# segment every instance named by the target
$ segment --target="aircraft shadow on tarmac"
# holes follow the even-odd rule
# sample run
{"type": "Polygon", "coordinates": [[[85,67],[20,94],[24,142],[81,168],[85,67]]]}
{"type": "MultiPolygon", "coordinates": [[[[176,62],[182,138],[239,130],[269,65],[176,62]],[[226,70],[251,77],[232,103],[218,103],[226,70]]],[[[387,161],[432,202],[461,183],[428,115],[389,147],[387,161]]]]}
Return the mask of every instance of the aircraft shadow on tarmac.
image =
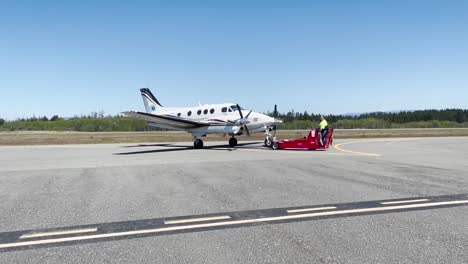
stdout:
{"type": "Polygon", "coordinates": [[[162,147],[167,146],[174,146],[173,144],[169,143],[162,143],[158,144],[142,144],[136,145],[124,146],[124,148],[131,148],[148,147],[155,147],[164,146],[162,147]]]}
{"type": "MultiPolygon", "coordinates": [[[[116,153],[112,155],[132,155],[141,154],[158,153],[171,152],[180,151],[184,151],[197,150],[190,146],[185,146],[175,145],[164,143],[166,144],[143,144],[132,146],[125,146],[125,148],[149,147],[165,147],[162,149],[147,150],[141,151],[126,152],[116,153]]],[[[258,142],[250,142],[246,143],[239,143],[236,148],[232,148],[228,146],[224,145],[220,145],[206,146],[202,149],[214,150],[219,151],[233,151],[237,149],[237,147],[248,148],[247,146],[259,144],[258,142]]],[[[252,148],[257,149],[260,147],[249,147],[252,148]]]]}

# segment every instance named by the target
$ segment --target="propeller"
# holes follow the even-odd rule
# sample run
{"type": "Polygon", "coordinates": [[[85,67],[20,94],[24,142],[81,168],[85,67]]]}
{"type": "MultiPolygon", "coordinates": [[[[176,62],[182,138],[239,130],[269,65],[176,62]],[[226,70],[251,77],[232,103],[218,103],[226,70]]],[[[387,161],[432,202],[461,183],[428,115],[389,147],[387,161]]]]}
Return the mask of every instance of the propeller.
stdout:
{"type": "Polygon", "coordinates": [[[250,136],[250,132],[247,126],[248,123],[250,123],[250,120],[248,118],[252,112],[252,110],[251,109],[245,117],[244,116],[242,110],[242,108],[238,105],[240,104],[236,104],[237,107],[240,115],[240,119],[238,119],[239,122],[242,127],[245,131],[248,136],[250,136]]]}
{"type": "Polygon", "coordinates": [[[249,118],[249,117],[252,112],[252,110],[250,110],[246,116],[243,115],[242,108],[238,105],[240,104],[236,104],[237,108],[239,112],[240,118],[233,121],[229,120],[227,121],[229,122],[240,127],[237,133],[242,129],[245,131],[248,136],[250,136],[250,132],[247,126],[247,124],[251,122],[251,121],[249,118]]]}

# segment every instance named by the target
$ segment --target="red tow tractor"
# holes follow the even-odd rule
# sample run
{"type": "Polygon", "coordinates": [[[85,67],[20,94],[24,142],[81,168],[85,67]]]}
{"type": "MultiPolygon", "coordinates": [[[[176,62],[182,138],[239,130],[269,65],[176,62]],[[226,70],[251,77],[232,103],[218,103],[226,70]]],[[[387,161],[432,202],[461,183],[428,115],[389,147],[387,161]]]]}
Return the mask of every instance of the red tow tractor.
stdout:
{"type": "Polygon", "coordinates": [[[317,128],[317,130],[312,130],[309,132],[307,137],[297,139],[289,140],[274,141],[272,145],[272,149],[276,150],[277,149],[286,149],[307,150],[324,150],[328,149],[333,142],[333,129],[328,129],[328,130],[323,141],[323,145],[320,145],[320,132],[317,128]]]}

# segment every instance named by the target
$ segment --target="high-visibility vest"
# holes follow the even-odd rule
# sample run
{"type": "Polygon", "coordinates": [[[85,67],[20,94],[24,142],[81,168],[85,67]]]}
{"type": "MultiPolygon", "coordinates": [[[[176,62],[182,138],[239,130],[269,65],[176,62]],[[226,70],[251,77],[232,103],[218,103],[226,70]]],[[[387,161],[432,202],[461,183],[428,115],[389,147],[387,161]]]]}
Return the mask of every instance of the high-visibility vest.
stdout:
{"type": "Polygon", "coordinates": [[[325,119],[321,121],[319,127],[320,125],[320,129],[326,129],[328,126],[328,124],[326,120],[325,119]]]}

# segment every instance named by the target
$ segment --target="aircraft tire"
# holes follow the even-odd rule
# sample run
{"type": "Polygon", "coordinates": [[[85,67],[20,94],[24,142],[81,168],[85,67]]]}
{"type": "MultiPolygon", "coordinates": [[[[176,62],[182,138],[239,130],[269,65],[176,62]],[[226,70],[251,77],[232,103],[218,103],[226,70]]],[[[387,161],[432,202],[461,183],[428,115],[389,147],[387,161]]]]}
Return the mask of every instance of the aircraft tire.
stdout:
{"type": "Polygon", "coordinates": [[[265,139],[264,144],[265,146],[271,148],[273,143],[270,139],[265,139]]]}
{"type": "Polygon", "coordinates": [[[203,141],[200,139],[196,139],[194,142],[194,148],[197,149],[202,149],[203,147],[203,141]]]}
{"type": "Polygon", "coordinates": [[[238,143],[237,139],[233,137],[234,138],[231,138],[229,139],[229,143],[230,147],[234,147],[237,146],[238,143]]]}
{"type": "Polygon", "coordinates": [[[276,150],[280,147],[279,146],[278,142],[274,142],[272,145],[272,149],[275,150],[276,150]]]}

